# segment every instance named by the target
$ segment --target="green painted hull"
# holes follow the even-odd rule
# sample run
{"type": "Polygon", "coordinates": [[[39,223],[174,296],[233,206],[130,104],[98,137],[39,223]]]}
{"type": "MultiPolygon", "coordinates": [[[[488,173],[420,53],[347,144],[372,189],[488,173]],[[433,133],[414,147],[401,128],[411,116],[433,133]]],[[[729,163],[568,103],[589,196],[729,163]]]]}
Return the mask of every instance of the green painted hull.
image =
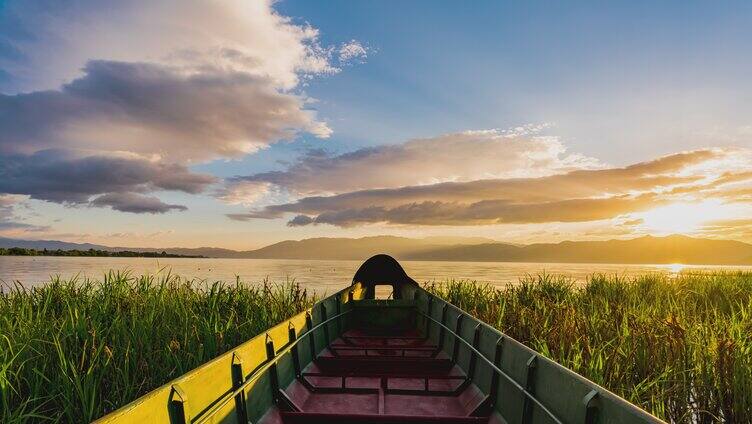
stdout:
{"type": "Polygon", "coordinates": [[[400,287],[401,300],[374,300],[372,287],[356,284],[313,305],[312,309],[283,322],[245,343],[97,421],[103,424],[136,423],[222,423],[257,422],[281,401],[276,394],[292,383],[313,360],[344,332],[357,327],[386,333],[412,327],[440,347],[488,398],[493,422],[519,423],[637,423],[661,421],[605,389],[528,348],[414,284],[400,287]],[[454,338],[455,332],[463,339],[454,338]]]}

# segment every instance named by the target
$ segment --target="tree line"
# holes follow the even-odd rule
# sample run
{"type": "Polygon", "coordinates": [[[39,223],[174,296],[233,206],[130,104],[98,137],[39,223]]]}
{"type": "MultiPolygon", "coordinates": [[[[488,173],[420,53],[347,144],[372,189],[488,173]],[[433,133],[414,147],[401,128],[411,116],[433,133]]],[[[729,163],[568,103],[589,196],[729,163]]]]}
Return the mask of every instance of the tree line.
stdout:
{"type": "Polygon", "coordinates": [[[146,257],[169,258],[202,258],[205,256],[199,256],[171,254],[165,251],[159,252],[153,252],[121,251],[111,251],[94,249],[82,250],[75,249],[71,250],[65,250],[59,249],[53,250],[43,249],[41,250],[29,248],[12,247],[10,248],[0,248],[0,256],[61,256],[84,257],[146,257]]]}

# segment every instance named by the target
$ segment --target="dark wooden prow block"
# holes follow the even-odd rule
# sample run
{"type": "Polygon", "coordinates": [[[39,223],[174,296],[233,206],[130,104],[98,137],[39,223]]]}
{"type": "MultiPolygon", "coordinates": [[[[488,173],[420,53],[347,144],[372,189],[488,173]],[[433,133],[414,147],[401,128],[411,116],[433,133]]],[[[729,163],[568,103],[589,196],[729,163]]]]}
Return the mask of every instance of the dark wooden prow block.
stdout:
{"type": "Polygon", "coordinates": [[[416,288],[419,287],[417,282],[408,276],[402,267],[395,259],[388,255],[384,254],[379,254],[370,258],[362,264],[356,273],[353,279],[353,284],[359,283],[365,287],[365,299],[375,299],[375,287],[378,285],[388,285],[393,287],[393,299],[412,299],[416,288]]]}

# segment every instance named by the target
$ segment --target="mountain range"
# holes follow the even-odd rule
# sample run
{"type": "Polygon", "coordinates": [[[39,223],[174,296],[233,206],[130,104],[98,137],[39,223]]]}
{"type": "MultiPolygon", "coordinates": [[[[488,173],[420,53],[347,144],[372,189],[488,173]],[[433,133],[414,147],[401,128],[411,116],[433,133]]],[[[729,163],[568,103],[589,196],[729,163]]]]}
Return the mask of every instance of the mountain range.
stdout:
{"type": "Polygon", "coordinates": [[[421,239],[389,236],[380,236],[357,238],[314,238],[297,241],[290,240],[277,243],[255,250],[241,251],[219,248],[150,248],[114,247],[85,243],[73,243],[51,240],[25,240],[0,238],[0,247],[19,247],[39,249],[84,249],[154,251],[185,255],[197,255],[220,258],[358,260],[362,260],[377,253],[387,253],[401,260],[467,261],[594,263],[639,263],[662,264],[670,263],[697,264],[739,265],[752,264],[752,245],[738,241],[695,238],[681,235],[673,235],[664,237],[647,236],[624,240],[588,241],[566,241],[558,243],[540,243],[524,245],[505,243],[481,237],[430,237],[421,239]]]}

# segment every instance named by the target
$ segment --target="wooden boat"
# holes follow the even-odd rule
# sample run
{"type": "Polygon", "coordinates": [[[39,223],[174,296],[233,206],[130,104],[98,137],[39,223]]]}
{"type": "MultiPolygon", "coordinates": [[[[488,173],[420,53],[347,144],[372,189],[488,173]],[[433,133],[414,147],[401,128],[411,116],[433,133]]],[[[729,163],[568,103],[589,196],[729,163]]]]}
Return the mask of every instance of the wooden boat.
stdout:
{"type": "Polygon", "coordinates": [[[535,352],[419,287],[392,257],[378,254],[365,262],[356,273],[351,286],[315,304],[312,309],[296,316],[116,411],[98,420],[100,424],[147,423],[199,424],[204,423],[554,423],[649,423],[661,421],[605,389],[535,352]],[[376,286],[392,286],[393,300],[375,299],[376,286]]]}

